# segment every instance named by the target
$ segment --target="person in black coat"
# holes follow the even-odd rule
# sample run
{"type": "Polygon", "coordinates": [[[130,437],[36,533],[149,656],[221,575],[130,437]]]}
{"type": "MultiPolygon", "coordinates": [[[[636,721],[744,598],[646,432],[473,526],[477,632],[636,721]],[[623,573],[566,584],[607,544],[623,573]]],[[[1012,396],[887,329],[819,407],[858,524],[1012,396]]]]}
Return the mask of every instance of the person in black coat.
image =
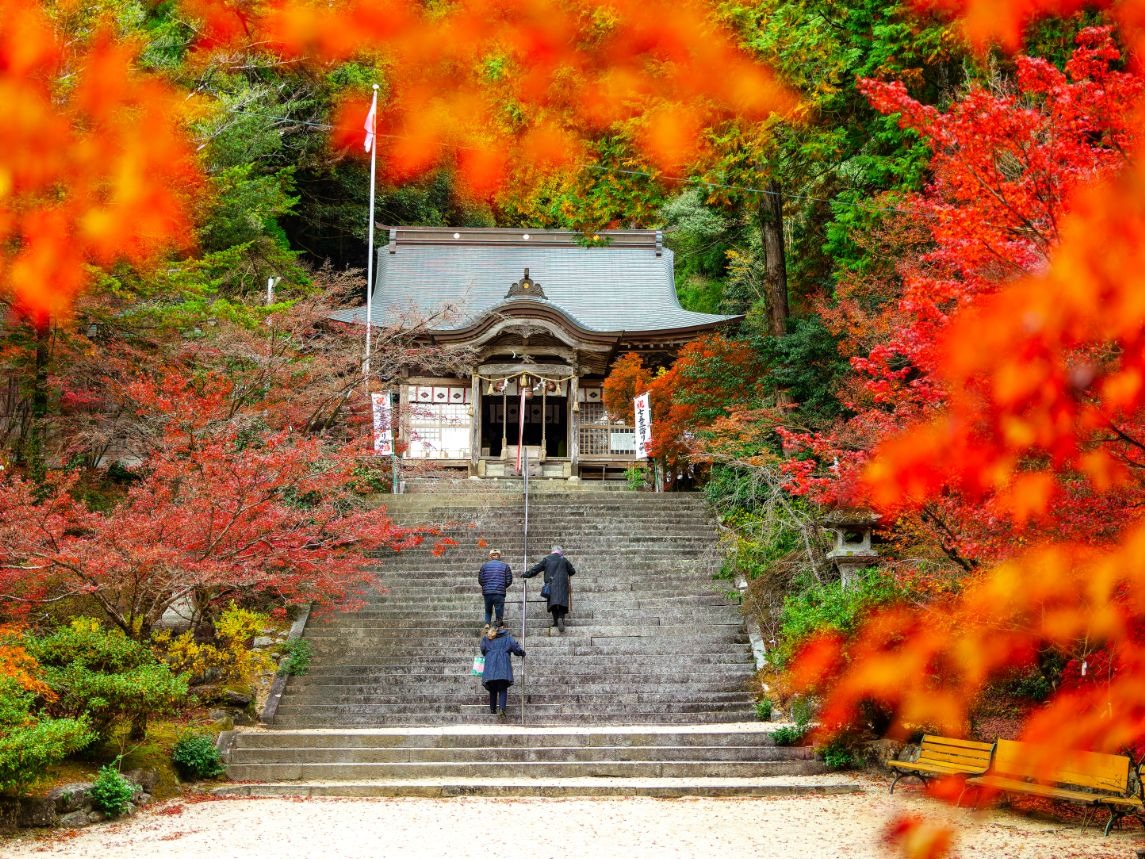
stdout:
{"type": "Polygon", "coordinates": [[[501,560],[500,550],[492,549],[489,553],[489,559],[481,567],[478,574],[478,581],[482,589],[484,600],[484,622],[486,626],[494,622],[493,615],[495,610],[495,623],[499,625],[503,620],[507,588],[512,584],[513,578],[510,566],[501,560]]]}
{"type": "Polygon", "coordinates": [[[502,621],[482,638],[480,648],[485,660],[482,682],[489,695],[490,711],[503,720],[506,716],[508,690],[513,684],[513,673],[510,654],[515,654],[523,658],[526,653],[517,640],[512,637],[502,621]]]}
{"type": "Polygon", "coordinates": [[[552,615],[552,627],[558,628],[560,632],[564,632],[564,620],[571,604],[571,586],[570,577],[575,574],[575,567],[564,557],[561,545],[552,546],[552,552],[522,575],[526,578],[530,578],[544,572],[543,582],[548,588],[547,604],[548,610],[552,615]]]}

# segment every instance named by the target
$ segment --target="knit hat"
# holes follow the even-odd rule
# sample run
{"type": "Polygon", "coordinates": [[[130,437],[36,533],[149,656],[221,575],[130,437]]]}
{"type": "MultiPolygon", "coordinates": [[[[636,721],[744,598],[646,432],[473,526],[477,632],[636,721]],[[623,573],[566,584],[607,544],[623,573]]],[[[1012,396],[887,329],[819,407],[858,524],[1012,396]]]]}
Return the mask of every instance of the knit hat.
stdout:
{"type": "Polygon", "coordinates": [[[497,549],[491,549],[489,552],[489,557],[501,557],[501,552],[497,549]]]}
{"type": "Polygon", "coordinates": [[[563,554],[563,548],[559,545],[554,545],[551,551],[555,554],[563,554]]]}

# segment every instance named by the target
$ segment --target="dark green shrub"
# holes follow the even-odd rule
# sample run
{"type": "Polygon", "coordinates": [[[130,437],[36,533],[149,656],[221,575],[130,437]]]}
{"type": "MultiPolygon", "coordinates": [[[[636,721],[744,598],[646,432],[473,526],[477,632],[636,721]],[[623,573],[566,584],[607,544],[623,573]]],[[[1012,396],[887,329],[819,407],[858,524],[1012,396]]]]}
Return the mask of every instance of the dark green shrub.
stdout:
{"type": "Polygon", "coordinates": [[[215,778],[225,773],[225,767],[214,742],[210,737],[202,735],[184,735],[175,744],[172,755],[173,762],[180,775],[187,779],[200,779],[215,778]]]}
{"type": "Polygon", "coordinates": [[[811,702],[807,697],[793,697],[788,705],[794,725],[781,727],[772,732],[772,736],[776,745],[783,746],[792,746],[802,744],[809,733],[813,710],[811,702]]]}
{"type": "Polygon", "coordinates": [[[0,678],[0,791],[16,790],[32,783],[42,776],[47,768],[89,745],[96,738],[86,719],[52,719],[34,710],[35,696],[8,678],[0,678]]]}
{"type": "Polygon", "coordinates": [[[903,598],[905,591],[893,579],[873,569],[862,572],[846,589],[840,582],[814,583],[805,589],[786,598],[781,618],[780,645],[769,652],[769,660],[778,668],[786,667],[798,645],[814,634],[826,630],[833,630],[849,635],[872,608],[903,598]]]}
{"type": "Polygon", "coordinates": [[[771,721],[773,714],[773,703],[770,698],[764,698],[755,702],[755,712],[758,719],[762,721],[771,721]]]}
{"type": "Polygon", "coordinates": [[[47,707],[51,716],[76,719],[87,716],[93,729],[101,737],[107,736],[114,724],[123,721],[142,723],[148,715],[173,712],[187,697],[187,676],[174,674],[166,666],[158,662],[148,647],[129,639],[117,630],[103,630],[95,620],[80,619],[45,636],[29,639],[28,650],[43,666],[45,680],[58,697],[47,707]]]}
{"type": "Polygon", "coordinates": [[[309,670],[312,652],[310,642],[300,638],[290,640],[284,643],[282,647],[284,658],[279,666],[278,673],[293,676],[305,675],[309,670]]]}
{"type": "Polygon", "coordinates": [[[802,744],[809,730],[806,726],[784,726],[775,729],[772,733],[773,742],[778,746],[794,746],[802,744]]]}
{"type": "Polygon", "coordinates": [[[789,707],[792,719],[796,726],[802,729],[806,729],[812,720],[813,712],[813,708],[809,699],[805,697],[793,697],[790,702],[789,707]]]}
{"type": "Polygon", "coordinates": [[[91,790],[91,796],[94,806],[109,817],[116,818],[126,813],[135,794],[135,788],[117,769],[118,759],[115,763],[101,767],[91,790]]]}
{"type": "Polygon", "coordinates": [[[842,735],[833,739],[827,744],[816,749],[816,754],[822,759],[829,770],[844,770],[858,768],[862,762],[862,754],[853,737],[842,735]]]}

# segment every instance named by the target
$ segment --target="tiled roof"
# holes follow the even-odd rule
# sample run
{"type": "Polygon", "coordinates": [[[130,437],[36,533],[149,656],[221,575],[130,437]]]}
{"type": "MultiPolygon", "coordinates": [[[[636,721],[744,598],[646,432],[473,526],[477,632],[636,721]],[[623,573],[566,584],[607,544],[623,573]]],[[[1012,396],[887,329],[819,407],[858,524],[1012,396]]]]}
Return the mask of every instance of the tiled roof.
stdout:
{"type": "MultiPolygon", "coordinates": [[[[430,317],[449,304],[456,312],[430,326],[437,331],[464,329],[492,311],[529,302],[554,306],[581,328],[602,333],[657,331],[713,325],[736,317],[686,311],[679,305],[674,288],[672,251],[661,247],[658,233],[651,231],[619,231],[603,234],[609,245],[589,248],[575,243],[575,234],[559,231],[398,229],[390,231],[391,244],[379,248],[372,314],[373,324],[387,326],[430,317]],[[527,266],[530,278],[540,285],[546,298],[522,297],[506,298],[510,286],[521,279],[527,266]]],[[[361,324],[365,321],[365,306],[337,312],[333,318],[361,324]]]]}

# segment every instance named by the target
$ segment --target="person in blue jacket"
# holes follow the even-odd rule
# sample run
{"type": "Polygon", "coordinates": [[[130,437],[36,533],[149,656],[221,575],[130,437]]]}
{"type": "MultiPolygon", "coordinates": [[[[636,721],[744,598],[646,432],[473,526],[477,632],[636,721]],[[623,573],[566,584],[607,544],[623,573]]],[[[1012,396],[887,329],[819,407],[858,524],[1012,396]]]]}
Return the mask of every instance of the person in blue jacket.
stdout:
{"type": "Polygon", "coordinates": [[[484,600],[484,625],[489,626],[493,621],[493,614],[498,625],[504,620],[504,608],[507,588],[512,584],[513,578],[510,566],[501,560],[500,550],[492,549],[489,553],[489,560],[482,564],[478,574],[478,581],[482,589],[484,600]]]}
{"type": "Polygon", "coordinates": [[[503,621],[500,621],[495,628],[491,628],[481,641],[480,649],[485,658],[482,682],[489,695],[490,712],[498,715],[500,720],[505,720],[509,688],[513,685],[513,673],[510,654],[515,654],[523,658],[526,654],[518,641],[511,636],[503,621]]]}

